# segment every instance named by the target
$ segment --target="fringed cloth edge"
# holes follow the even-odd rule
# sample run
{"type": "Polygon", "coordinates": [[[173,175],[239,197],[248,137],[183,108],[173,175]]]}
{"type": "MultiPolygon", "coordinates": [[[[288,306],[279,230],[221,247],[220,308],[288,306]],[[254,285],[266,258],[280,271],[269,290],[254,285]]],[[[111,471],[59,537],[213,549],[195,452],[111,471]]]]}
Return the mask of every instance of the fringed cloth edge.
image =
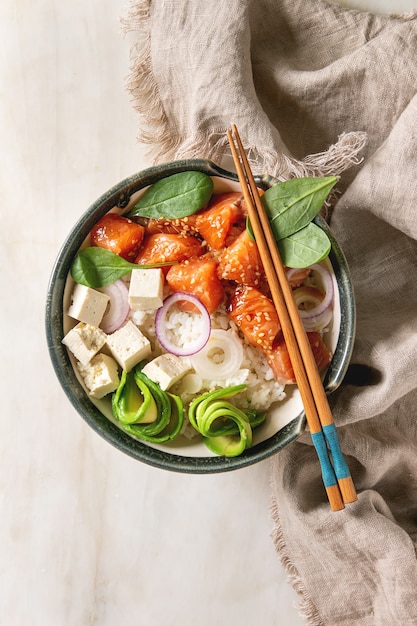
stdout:
{"type": "MultiPolygon", "coordinates": [[[[126,17],[121,18],[123,33],[138,32],[138,40],[132,44],[130,54],[131,61],[126,87],[139,118],[138,141],[150,147],[148,156],[153,164],[175,160],[198,158],[206,158],[220,163],[225,156],[229,156],[230,152],[226,134],[227,128],[216,128],[187,137],[180,137],[174,132],[166,115],[157,84],[152,70],[150,10],[152,0],[130,0],[126,17]]],[[[285,180],[295,177],[338,175],[352,166],[360,164],[362,160],[359,156],[367,141],[367,133],[360,131],[343,133],[338,138],[337,142],[321,153],[308,155],[301,161],[267,147],[246,145],[249,160],[256,173],[267,173],[279,180],[285,180]]]]}

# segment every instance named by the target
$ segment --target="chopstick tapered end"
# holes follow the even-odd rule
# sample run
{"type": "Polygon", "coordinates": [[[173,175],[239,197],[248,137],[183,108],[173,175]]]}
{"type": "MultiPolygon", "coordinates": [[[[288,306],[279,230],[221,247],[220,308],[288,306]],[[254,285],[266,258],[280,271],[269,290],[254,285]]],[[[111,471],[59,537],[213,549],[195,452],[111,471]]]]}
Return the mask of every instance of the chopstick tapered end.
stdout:
{"type": "Polygon", "coordinates": [[[332,486],[326,487],[326,490],[331,509],[333,511],[337,511],[341,510],[345,508],[341,493],[338,484],[332,486]]]}
{"type": "Polygon", "coordinates": [[[357,499],[357,495],[355,487],[352,479],[350,475],[348,477],[338,480],[339,487],[342,494],[343,500],[346,504],[355,502],[357,499]]]}

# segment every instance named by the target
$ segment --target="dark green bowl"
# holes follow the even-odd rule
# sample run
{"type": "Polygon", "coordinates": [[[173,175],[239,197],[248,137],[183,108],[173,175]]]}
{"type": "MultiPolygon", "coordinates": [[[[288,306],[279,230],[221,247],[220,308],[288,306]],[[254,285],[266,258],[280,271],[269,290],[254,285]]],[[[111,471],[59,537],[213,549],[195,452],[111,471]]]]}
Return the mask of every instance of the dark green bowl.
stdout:
{"type": "MultiPolygon", "coordinates": [[[[208,161],[199,159],[173,162],[150,168],[126,178],[101,196],[84,214],[75,225],[61,249],[54,266],[48,287],[46,309],[46,334],[51,360],[58,379],[69,400],[80,415],[95,431],[116,448],[138,460],[159,468],[186,473],[212,473],[235,470],[255,463],[271,456],[296,439],[304,429],[305,417],[298,391],[292,389],[291,394],[298,396],[290,402],[290,414],[284,426],[237,457],[228,458],[197,452],[194,444],[190,444],[188,451],[179,453],[174,443],[156,448],[130,437],[104,415],[87,395],[76,375],[66,348],[61,342],[64,335],[64,322],[63,303],[68,275],[74,257],[95,223],[113,207],[126,208],[131,202],[132,196],[144,188],[169,175],[186,170],[198,170],[212,176],[216,185],[237,185],[237,176],[208,161]]],[[[355,303],[349,272],[344,255],[324,220],[319,217],[315,221],[327,232],[332,244],[329,260],[333,270],[338,292],[337,306],[338,328],[333,347],[333,357],[324,381],[326,392],[331,393],[339,386],[346,372],[351,356],[355,331],[355,303]]],[[[257,184],[266,189],[277,181],[268,176],[257,177],[257,184]]]]}

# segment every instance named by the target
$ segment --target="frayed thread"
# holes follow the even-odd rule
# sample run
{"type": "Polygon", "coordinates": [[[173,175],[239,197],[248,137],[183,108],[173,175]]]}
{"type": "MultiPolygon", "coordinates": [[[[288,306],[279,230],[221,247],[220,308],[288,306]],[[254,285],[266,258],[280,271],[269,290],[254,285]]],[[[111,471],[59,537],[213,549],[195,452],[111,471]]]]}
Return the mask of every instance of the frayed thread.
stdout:
{"type": "MultiPolygon", "coordinates": [[[[121,19],[122,27],[125,33],[133,31],[140,33],[138,41],[131,46],[131,62],[126,87],[139,118],[138,141],[150,147],[148,156],[153,164],[188,158],[206,158],[220,163],[224,157],[231,156],[226,135],[227,128],[216,128],[187,137],[180,137],[172,127],[166,115],[157,84],[152,70],[151,53],[151,27],[150,22],[151,0],[130,0],[127,16],[121,19]]],[[[286,180],[296,177],[338,175],[346,169],[361,162],[358,155],[366,143],[366,132],[349,132],[341,134],[337,142],[322,153],[309,155],[300,161],[265,146],[246,146],[249,160],[255,173],[268,174],[280,180],[286,180]]]]}
{"type": "MultiPolygon", "coordinates": [[[[138,34],[138,38],[131,48],[130,72],[127,78],[126,87],[139,118],[138,141],[149,146],[148,156],[152,164],[191,158],[208,158],[220,164],[225,157],[231,156],[226,134],[227,128],[216,128],[199,132],[190,137],[182,137],[173,129],[164,109],[158,86],[152,71],[151,50],[151,0],[130,0],[126,17],[120,18],[124,33],[134,31],[138,34]]],[[[339,136],[338,141],[323,152],[306,156],[303,160],[298,160],[286,154],[280,153],[268,146],[253,146],[244,141],[251,166],[256,174],[267,174],[281,181],[299,177],[315,177],[331,175],[339,175],[346,169],[361,162],[359,154],[367,142],[366,132],[346,132],[339,136]]]]}
{"type": "Polygon", "coordinates": [[[390,13],[388,17],[396,19],[403,21],[409,21],[413,20],[417,18],[417,10],[412,9],[410,11],[398,14],[399,13],[390,13]]]}
{"type": "Polygon", "coordinates": [[[169,154],[175,151],[179,142],[170,131],[169,124],[160,96],[158,86],[153,76],[151,60],[151,51],[150,16],[151,0],[130,0],[126,16],[121,18],[122,29],[125,34],[134,31],[139,33],[138,40],[132,45],[130,53],[130,66],[126,86],[127,90],[131,97],[134,109],[139,115],[139,131],[138,140],[147,145],[160,146],[159,152],[153,157],[153,162],[157,163],[160,159],[169,160],[169,154]],[[165,152],[166,156],[162,157],[165,152]]]}
{"type": "Polygon", "coordinates": [[[302,160],[297,160],[284,154],[277,154],[273,149],[248,146],[247,151],[250,162],[258,173],[267,173],[281,181],[296,177],[312,177],[333,175],[338,176],[349,167],[360,164],[363,159],[358,155],[367,143],[367,135],[363,132],[351,132],[340,135],[337,142],[329,147],[326,151],[317,154],[309,155],[302,160]]]}

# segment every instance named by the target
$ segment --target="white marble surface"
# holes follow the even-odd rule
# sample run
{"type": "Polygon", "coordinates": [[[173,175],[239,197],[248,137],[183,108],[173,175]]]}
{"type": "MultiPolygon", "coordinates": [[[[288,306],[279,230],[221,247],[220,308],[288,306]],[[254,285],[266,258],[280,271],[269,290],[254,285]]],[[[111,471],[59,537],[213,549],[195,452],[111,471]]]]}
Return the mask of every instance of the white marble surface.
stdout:
{"type": "MultiPolygon", "coordinates": [[[[43,324],[45,293],[53,261],[72,224],[99,195],[117,181],[148,165],[143,147],[137,144],[135,117],[123,85],[128,65],[128,40],[122,38],[118,20],[125,8],[125,0],[37,0],[2,0],[0,7],[1,72],[0,135],[3,156],[0,171],[2,206],[0,261],[6,280],[1,306],[2,392],[0,415],[1,510],[0,626],[159,626],[260,625],[299,626],[302,622],[296,607],[297,599],[275,554],[270,537],[268,461],[235,473],[210,476],[179,475],[150,468],[116,451],[86,426],[69,404],[54,375],[46,347],[43,324]]],[[[352,2],[348,5],[387,12],[409,10],[417,0],[352,2]]]]}

